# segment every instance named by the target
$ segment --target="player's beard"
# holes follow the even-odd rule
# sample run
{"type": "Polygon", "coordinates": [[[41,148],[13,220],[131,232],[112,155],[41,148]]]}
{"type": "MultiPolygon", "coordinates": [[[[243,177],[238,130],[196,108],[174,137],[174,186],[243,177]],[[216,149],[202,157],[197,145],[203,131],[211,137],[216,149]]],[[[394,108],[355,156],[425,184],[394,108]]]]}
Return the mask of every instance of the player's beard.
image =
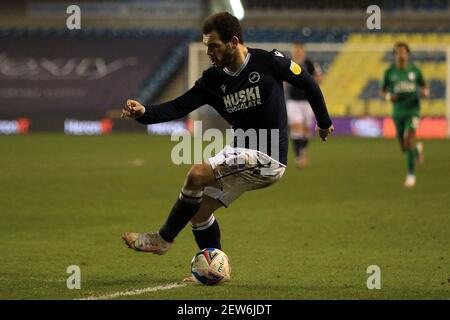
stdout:
{"type": "Polygon", "coordinates": [[[230,48],[227,48],[224,52],[221,60],[216,62],[215,64],[217,68],[222,68],[230,66],[233,62],[234,62],[235,58],[234,50],[230,48]]]}

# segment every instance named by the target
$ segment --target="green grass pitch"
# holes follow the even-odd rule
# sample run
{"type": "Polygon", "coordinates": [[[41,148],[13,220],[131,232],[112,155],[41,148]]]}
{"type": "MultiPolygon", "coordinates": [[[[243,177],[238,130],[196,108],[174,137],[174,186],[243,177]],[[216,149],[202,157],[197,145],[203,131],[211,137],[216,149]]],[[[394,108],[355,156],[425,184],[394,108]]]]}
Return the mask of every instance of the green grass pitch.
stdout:
{"type": "MultiPolygon", "coordinates": [[[[281,181],[271,187],[245,194],[227,209],[220,209],[216,214],[222,229],[223,250],[229,255],[232,265],[232,281],[219,286],[192,285],[120,298],[127,299],[450,299],[450,141],[425,141],[426,164],[417,171],[417,187],[411,191],[404,188],[405,161],[395,141],[391,140],[331,137],[326,144],[314,139],[310,146],[311,165],[303,171],[296,170],[290,153],[290,165],[281,181]],[[368,265],[378,265],[381,269],[381,290],[367,290],[368,265]]],[[[190,260],[197,250],[189,227],[184,229],[167,255],[161,256],[134,252],[123,245],[120,235],[125,231],[146,231],[156,229],[162,224],[182,185],[188,166],[174,166],[170,160],[171,143],[169,137],[152,137],[141,134],[117,134],[99,137],[79,137],[54,134],[36,134],[27,136],[0,136],[0,299],[74,299],[166,285],[178,282],[189,274],[190,260]],[[68,265],[78,265],[81,269],[81,290],[69,290],[66,286],[68,265]]]]}

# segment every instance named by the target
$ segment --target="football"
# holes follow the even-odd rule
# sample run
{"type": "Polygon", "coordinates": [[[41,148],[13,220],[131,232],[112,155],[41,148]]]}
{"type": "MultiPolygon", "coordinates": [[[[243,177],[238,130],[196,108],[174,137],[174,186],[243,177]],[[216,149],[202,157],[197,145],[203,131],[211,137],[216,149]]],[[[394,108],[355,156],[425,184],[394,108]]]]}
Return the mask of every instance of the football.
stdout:
{"type": "Polygon", "coordinates": [[[196,254],[193,258],[191,264],[191,272],[193,277],[200,283],[206,285],[213,285],[225,282],[230,280],[230,274],[231,270],[228,257],[224,252],[216,248],[205,248],[196,254]]]}

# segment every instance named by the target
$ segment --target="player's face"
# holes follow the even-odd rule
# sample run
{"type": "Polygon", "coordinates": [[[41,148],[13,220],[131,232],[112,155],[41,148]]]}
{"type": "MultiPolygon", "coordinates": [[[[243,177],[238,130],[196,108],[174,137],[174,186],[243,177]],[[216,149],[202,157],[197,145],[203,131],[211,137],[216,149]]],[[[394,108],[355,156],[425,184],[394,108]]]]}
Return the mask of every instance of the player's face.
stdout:
{"type": "Polygon", "coordinates": [[[299,45],[295,45],[292,49],[292,58],[295,62],[299,63],[303,63],[306,57],[306,52],[304,46],[299,45]]]}
{"type": "Polygon", "coordinates": [[[234,61],[235,51],[232,46],[231,42],[225,43],[221,40],[219,35],[216,31],[212,31],[211,33],[203,35],[203,42],[207,48],[207,54],[213,65],[217,68],[223,68],[228,66],[234,61]]]}
{"type": "Polygon", "coordinates": [[[405,47],[401,46],[400,46],[395,49],[395,53],[396,61],[399,63],[403,63],[407,62],[409,58],[409,54],[407,49],[405,47]]]}

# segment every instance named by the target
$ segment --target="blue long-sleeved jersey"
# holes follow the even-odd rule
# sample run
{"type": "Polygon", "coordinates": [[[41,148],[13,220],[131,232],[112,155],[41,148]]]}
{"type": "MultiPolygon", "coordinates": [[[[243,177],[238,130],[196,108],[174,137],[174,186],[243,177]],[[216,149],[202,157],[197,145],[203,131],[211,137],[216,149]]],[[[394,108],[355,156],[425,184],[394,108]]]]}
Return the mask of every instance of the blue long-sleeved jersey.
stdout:
{"type": "MultiPolygon", "coordinates": [[[[211,106],[231,125],[234,130],[267,129],[268,148],[262,151],[273,156],[270,147],[271,129],[278,129],[277,149],[278,159],[282,164],[287,165],[288,139],[288,129],[283,84],[284,80],[304,91],[316,117],[318,126],[323,129],[329,128],[332,123],[327,111],[326,105],[321,91],[312,76],[298,65],[275,50],[269,52],[264,50],[249,48],[244,62],[236,72],[232,72],[226,68],[222,69],[212,67],[204,71],[201,77],[190,90],[181,96],[171,101],[147,107],[144,115],[136,119],[139,123],[148,124],[159,123],[181,118],[203,105],[207,104],[211,106]]],[[[246,145],[236,145],[242,147],[249,147],[246,145]]],[[[258,151],[260,145],[258,141],[258,151]]]]}

